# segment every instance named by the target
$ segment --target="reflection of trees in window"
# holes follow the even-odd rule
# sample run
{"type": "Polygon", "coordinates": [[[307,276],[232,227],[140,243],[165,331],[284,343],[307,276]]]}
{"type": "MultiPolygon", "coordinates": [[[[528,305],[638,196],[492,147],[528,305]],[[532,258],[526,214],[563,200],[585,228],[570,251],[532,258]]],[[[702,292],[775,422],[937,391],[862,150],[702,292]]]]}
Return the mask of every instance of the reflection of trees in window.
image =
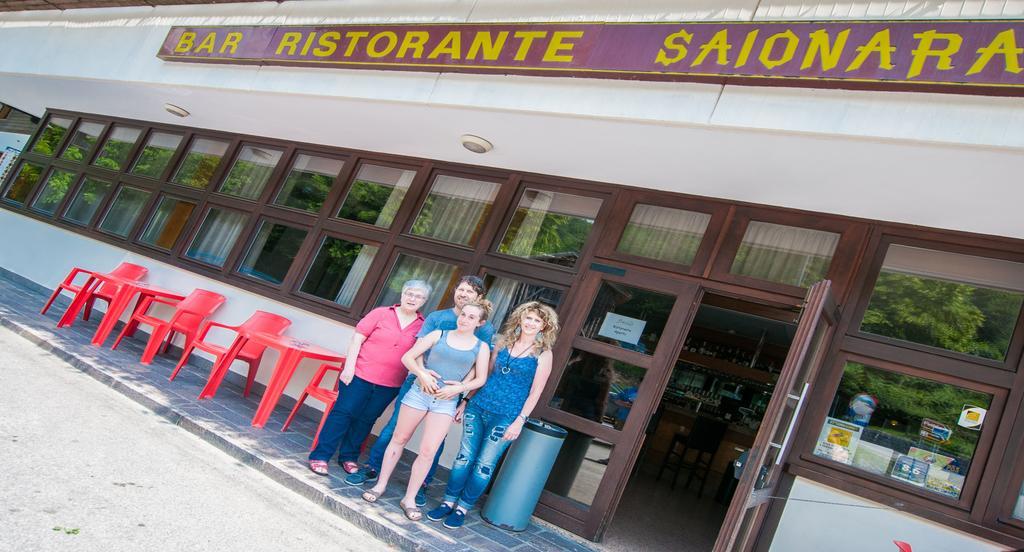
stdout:
{"type": "Polygon", "coordinates": [[[178,147],[182,137],[178,135],[156,132],[151,135],[132,169],[132,174],[153,178],[160,178],[178,147]]]}
{"type": "Polygon", "coordinates": [[[227,143],[206,139],[196,139],[188,153],[180,164],[172,180],[178,184],[202,189],[208,186],[218,165],[227,148],[227,143]]]}
{"type": "Polygon", "coordinates": [[[239,154],[219,190],[221,192],[254,200],[260,196],[282,154],[280,150],[250,146],[244,146],[239,154]]]}
{"type": "Polygon", "coordinates": [[[41,165],[26,162],[21,165],[18,173],[12,181],[6,192],[4,197],[9,200],[24,204],[36,183],[40,180],[43,169],[41,165]]]}
{"type": "Polygon", "coordinates": [[[537,260],[563,266],[574,266],[585,243],[601,205],[600,199],[535,189],[526,189],[523,194],[498,249],[500,253],[537,260]]]}
{"type": "Polygon", "coordinates": [[[412,234],[464,245],[469,245],[475,243],[490,212],[492,203],[500,185],[496,183],[442,175],[436,178],[412,226],[412,234]]]}
{"type": "Polygon", "coordinates": [[[108,182],[91,178],[86,178],[65,214],[65,218],[79,223],[85,225],[89,224],[100,205],[105,198],[112,185],[108,182]]]}
{"type": "Polygon", "coordinates": [[[59,144],[66,134],[71,123],[71,119],[56,117],[51,117],[46,126],[40,134],[32,149],[34,153],[50,156],[54,155],[59,144]]]}
{"type": "Polygon", "coordinates": [[[254,241],[240,267],[239,272],[274,283],[279,284],[283,281],[305,237],[307,231],[283,225],[263,222],[254,241]]]}
{"type": "Polygon", "coordinates": [[[327,197],[337,173],[333,175],[293,168],[290,172],[283,186],[282,191],[277,199],[276,204],[306,210],[312,212],[318,212],[322,206],[327,197]]]}
{"type": "Polygon", "coordinates": [[[33,203],[33,208],[48,214],[53,214],[68,192],[73,182],[74,174],[70,172],[61,170],[53,170],[47,180],[43,188],[36,197],[33,203]]]}
{"type": "Polygon", "coordinates": [[[347,241],[335,238],[326,237],[302,284],[301,291],[338,303],[344,306],[350,305],[377,252],[377,247],[347,241]]]}
{"type": "Polygon", "coordinates": [[[83,122],[77,128],[61,157],[71,161],[82,161],[86,155],[90,152],[98,140],[99,136],[103,129],[103,125],[98,123],[83,122]]]}
{"type": "Polygon", "coordinates": [[[1004,360],[1015,323],[1024,301],[1024,294],[895,272],[882,271],[879,276],[861,326],[861,331],[997,360],[1004,360]]]}
{"type": "Polygon", "coordinates": [[[124,166],[127,161],[131,150],[141,132],[139,129],[122,127],[115,127],[108,138],[93,164],[97,166],[116,171],[120,171],[124,166]]]}

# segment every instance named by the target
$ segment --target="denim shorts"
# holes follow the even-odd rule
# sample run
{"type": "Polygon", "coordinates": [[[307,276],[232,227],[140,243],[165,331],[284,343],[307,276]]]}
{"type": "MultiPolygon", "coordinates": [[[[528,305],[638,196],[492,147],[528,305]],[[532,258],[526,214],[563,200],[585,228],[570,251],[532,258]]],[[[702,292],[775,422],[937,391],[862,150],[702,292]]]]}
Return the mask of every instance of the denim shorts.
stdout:
{"type": "Polygon", "coordinates": [[[401,404],[418,410],[435,413],[443,414],[454,417],[459,401],[459,397],[448,399],[438,399],[423,392],[421,388],[415,383],[402,399],[401,404]]]}

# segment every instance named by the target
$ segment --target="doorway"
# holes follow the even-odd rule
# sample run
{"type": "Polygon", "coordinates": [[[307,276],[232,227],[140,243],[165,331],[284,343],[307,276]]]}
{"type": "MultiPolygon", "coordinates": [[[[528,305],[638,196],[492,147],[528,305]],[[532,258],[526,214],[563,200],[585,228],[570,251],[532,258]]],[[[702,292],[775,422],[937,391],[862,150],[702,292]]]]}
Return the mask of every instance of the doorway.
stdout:
{"type": "MultiPolygon", "coordinates": [[[[780,371],[796,332],[798,311],[705,293],[694,315],[688,332],[674,359],[670,375],[645,430],[643,442],[616,511],[601,542],[610,550],[681,551],[709,551],[714,545],[739,479],[735,463],[753,444],[780,371]]],[[[605,423],[617,425],[621,411],[631,404],[631,389],[613,383],[609,396],[612,405],[604,413],[605,423]]],[[[588,463],[601,463],[599,451],[591,448],[585,458],[588,463]]]]}

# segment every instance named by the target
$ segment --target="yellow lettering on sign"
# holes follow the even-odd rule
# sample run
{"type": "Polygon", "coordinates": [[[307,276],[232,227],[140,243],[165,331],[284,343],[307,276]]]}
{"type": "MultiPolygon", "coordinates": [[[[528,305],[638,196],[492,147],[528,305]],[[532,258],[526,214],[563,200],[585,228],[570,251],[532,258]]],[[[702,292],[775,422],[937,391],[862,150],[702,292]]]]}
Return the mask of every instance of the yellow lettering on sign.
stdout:
{"type": "Polygon", "coordinates": [[[482,49],[483,53],[483,59],[491,61],[497,60],[509,35],[509,31],[502,31],[498,33],[497,39],[492,38],[491,33],[487,31],[481,31],[476,33],[466,57],[467,60],[475,60],[482,49]]]}
{"type": "Polygon", "coordinates": [[[318,42],[318,47],[313,50],[313,55],[317,57],[329,57],[334,54],[341,39],[341,33],[334,31],[329,31],[320,35],[318,42]]]}
{"type": "Polygon", "coordinates": [[[583,31],[555,31],[543,56],[542,60],[546,62],[572,62],[574,58],[571,52],[575,45],[574,43],[569,43],[563,42],[567,39],[579,39],[584,35],[583,31]]]}
{"type": "Polygon", "coordinates": [[[298,44],[302,37],[302,33],[296,32],[285,32],[282,36],[275,53],[279,55],[287,48],[287,55],[291,56],[295,55],[295,51],[298,46],[298,44]]]}
{"type": "Polygon", "coordinates": [[[239,44],[243,37],[243,34],[239,32],[229,32],[227,35],[219,50],[221,54],[228,53],[235,54],[239,44]],[[229,48],[231,52],[228,52],[229,48]]]}
{"type": "Polygon", "coordinates": [[[681,29],[675,33],[669,35],[664,39],[662,48],[658,52],[654,62],[667,66],[678,62],[685,58],[688,52],[687,45],[693,40],[693,35],[685,31],[685,29],[681,29]],[[671,54],[668,50],[675,50],[671,54]]]}
{"type": "Polygon", "coordinates": [[[809,34],[810,41],[801,66],[801,70],[811,68],[816,58],[820,57],[822,70],[827,71],[836,67],[842,55],[851,30],[847,29],[842,31],[838,34],[834,43],[831,42],[827,31],[822,28],[809,34]]]}
{"type": "Polygon", "coordinates": [[[428,56],[428,59],[436,59],[442,55],[448,55],[453,60],[460,59],[461,55],[461,32],[457,31],[450,31],[432,51],[428,56]]]}
{"type": "Polygon", "coordinates": [[[709,55],[713,52],[717,53],[716,63],[719,65],[726,65],[729,63],[727,54],[732,47],[728,42],[727,29],[722,29],[715,34],[708,42],[700,47],[700,52],[696,58],[690,65],[695,66],[702,64],[709,55]]]}
{"type": "Polygon", "coordinates": [[[764,66],[769,69],[782,65],[792,60],[799,42],[799,38],[791,30],[787,29],[786,31],[772,35],[766,39],[759,55],[759,59],[764,66]],[[776,42],[780,40],[785,40],[786,42],[782,55],[778,58],[774,59],[771,58],[776,42]]]}
{"type": "Polygon", "coordinates": [[[367,31],[347,31],[345,37],[350,40],[343,56],[348,57],[352,56],[360,40],[370,35],[367,31]]]}
{"type": "Polygon", "coordinates": [[[202,52],[209,53],[213,53],[216,42],[216,32],[210,32],[195,49],[193,53],[198,53],[202,52]]]}
{"type": "Polygon", "coordinates": [[[424,44],[428,41],[430,37],[428,32],[420,31],[408,31],[403,37],[401,44],[396,55],[397,58],[404,58],[409,50],[414,50],[413,54],[413,58],[418,59],[422,57],[423,53],[424,44]]]}
{"type": "Polygon", "coordinates": [[[912,36],[919,40],[918,47],[912,50],[912,61],[906,77],[909,79],[920,75],[926,61],[930,57],[936,57],[936,68],[940,70],[949,70],[953,68],[951,56],[958,52],[963,40],[959,34],[951,33],[939,33],[933,30],[917,33],[912,36]],[[936,40],[946,40],[944,48],[934,49],[933,45],[936,40]]]}
{"type": "Polygon", "coordinates": [[[196,33],[192,32],[183,32],[174,50],[175,53],[186,53],[190,51],[194,44],[194,41],[196,37],[196,33]]]}
{"type": "Polygon", "coordinates": [[[980,73],[996,55],[1002,55],[1004,59],[1004,71],[1016,74],[1021,72],[1020,56],[1024,53],[1024,48],[1017,47],[1016,39],[1014,30],[1010,29],[999,33],[987,47],[979,48],[976,52],[980,55],[965,75],[980,73]]]}
{"type": "Polygon", "coordinates": [[[547,36],[547,31],[516,31],[513,36],[517,38],[521,39],[520,45],[514,57],[515,61],[524,61],[535,39],[543,38],[547,36]]]}
{"type": "Polygon", "coordinates": [[[367,54],[373,58],[378,58],[386,56],[397,47],[398,39],[396,33],[389,31],[384,31],[374,35],[370,40],[367,46],[367,54]],[[382,40],[386,42],[384,49],[378,49],[377,46],[382,40]]]}
{"type": "Polygon", "coordinates": [[[315,31],[306,36],[306,39],[301,50],[300,55],[304,56],[308,55],[309,51],[312,46],[317,34],[315,31]]]}
{"type": "Polygon", "coordinates": [[[891,45],[891,39],[889,29],[885,28],[875,33],[865,46],[856,47],[858,54],[845,70],[845,72],[849,72],[858,70],[872,54],[878,54],[879,58],[878,67],[884,70],[891,70],[895,67],[892,62],[892,55],[897,49],[891,45]]]}
{"type": "Polygon", "coordinates": [[[749,31],[742,45],[734,67],[738,68],[744,66],[747,62],[752,51],[754,44],[759,33],[759,28],[749,31]]]}

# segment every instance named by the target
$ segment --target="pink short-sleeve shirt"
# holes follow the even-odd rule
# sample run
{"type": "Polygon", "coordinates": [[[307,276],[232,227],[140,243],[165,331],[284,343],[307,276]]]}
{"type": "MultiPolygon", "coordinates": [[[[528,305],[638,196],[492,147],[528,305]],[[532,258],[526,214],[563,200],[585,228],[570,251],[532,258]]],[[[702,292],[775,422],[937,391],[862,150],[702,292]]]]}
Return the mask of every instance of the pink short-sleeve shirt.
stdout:
{"type": "Polygon", "coordinates": [[[360,378],[371,383],[388,387],[401,387],[409,372],[402,363],[400,358],[415,344],[416,336],[424,322],[424,317],[417,312],[417,318],[404,328],[400,327],[396,311],[397,305],[387,307],[379,307],[369,312],[356,326],[356,331],[366,337],[360,349],[356,362],[355,375],[360,378]]]}

